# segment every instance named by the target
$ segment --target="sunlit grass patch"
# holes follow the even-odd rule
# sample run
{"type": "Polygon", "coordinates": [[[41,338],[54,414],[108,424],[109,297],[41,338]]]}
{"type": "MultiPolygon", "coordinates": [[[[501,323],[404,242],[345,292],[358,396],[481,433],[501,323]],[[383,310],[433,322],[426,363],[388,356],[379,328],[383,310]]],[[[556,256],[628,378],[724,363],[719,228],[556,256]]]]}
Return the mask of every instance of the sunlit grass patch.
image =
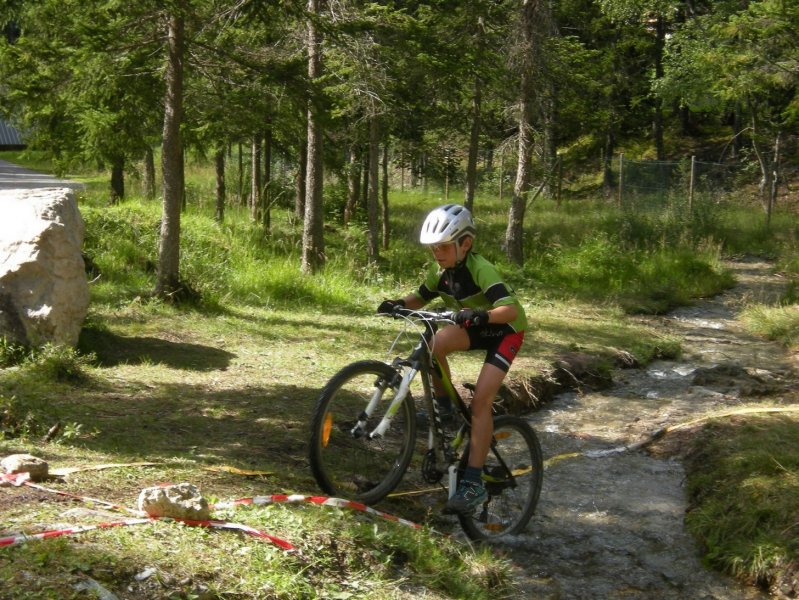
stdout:
{"type": "Polygon", "coordinates": [[[760,304],[748,306],[743,312],[741,318],[750,331],[781,343],[790,348],[796,348],[799,344],[799,304],[791,304],[783,306],[768,306],[760,304]]]}
{"type": "Polygon", "coordinates": [[[774,582],[775,574],[781,572],[789,579],[799,563],[799,545],[796,530],[799,518],[799,422],[792,416],[738,417],[737,419],[709,424],[692,445],[696,450],[688,457],[688,490],[691,507],[686,517],[687,525],[703,546],[706,558],[713,566],[739,577],[767,587],[774,582]]]}

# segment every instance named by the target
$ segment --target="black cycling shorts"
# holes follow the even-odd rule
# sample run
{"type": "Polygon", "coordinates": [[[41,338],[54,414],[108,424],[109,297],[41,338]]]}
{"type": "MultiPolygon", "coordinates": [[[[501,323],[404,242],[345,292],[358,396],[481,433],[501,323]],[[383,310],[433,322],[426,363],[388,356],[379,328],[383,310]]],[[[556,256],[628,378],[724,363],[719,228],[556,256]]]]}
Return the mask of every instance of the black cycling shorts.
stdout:
{"type": "Polygon", "coordinates": [[[486,351],[486,357],[484,362],[495,366],[507,373],[511,365],[522,345],[524,337],[524,331],[518,332],[506,325],[489,325],[482,327],[471,327],[466,329],[470,342],[470,350],[482,349],[486,351]]]}

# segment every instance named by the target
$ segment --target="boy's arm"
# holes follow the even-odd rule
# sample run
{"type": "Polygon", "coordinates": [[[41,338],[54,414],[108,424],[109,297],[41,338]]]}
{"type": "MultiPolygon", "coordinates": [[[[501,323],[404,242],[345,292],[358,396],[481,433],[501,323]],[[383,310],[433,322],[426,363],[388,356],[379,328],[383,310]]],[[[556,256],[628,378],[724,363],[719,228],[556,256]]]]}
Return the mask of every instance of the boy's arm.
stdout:
{"type": "Polygon", "coordinates": [[[492,324],[506,324],[515,320],[519,314],[515,305],[511,304],[512,305],[505,305],[496,307],[488,310],[488,322],[492,324]]]}
{"type": "Polygon", "coordinates": [[[403,300],[405,304],[405,307],[412,310],[416,310],[422,308],[426,304],[418,295],[411,293],[404,297],[403,300]]]}

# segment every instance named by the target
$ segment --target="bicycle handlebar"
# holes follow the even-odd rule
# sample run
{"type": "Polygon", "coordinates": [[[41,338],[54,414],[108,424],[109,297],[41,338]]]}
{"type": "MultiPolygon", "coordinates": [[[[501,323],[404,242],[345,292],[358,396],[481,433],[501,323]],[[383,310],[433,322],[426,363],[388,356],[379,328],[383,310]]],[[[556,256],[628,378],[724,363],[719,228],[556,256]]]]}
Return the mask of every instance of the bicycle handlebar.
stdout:
{"type": "Polygon", "coordinates": [[[425,322],[446,323],[454,323],[454,317],[457,311],[447,310],[435,310],[410,309],[400,306],[396,306],[391,313],[376,313],[380,316],[385,316],[395,318],[416,318],[425,322]]]}

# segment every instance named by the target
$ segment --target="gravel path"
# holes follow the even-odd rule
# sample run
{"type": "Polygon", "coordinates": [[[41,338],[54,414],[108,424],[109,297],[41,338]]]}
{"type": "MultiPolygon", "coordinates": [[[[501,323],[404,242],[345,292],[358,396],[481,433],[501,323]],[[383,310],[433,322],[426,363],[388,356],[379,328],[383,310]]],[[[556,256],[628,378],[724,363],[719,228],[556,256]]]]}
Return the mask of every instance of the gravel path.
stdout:
{"type": "Polygon", "coordinates": [[[525,534],[508,542],[510,558],[518,566],[520,597],[562,599],[748,599],[766,597],[702,566],[695,544],[684,528],[686,505],[683,467],[676,459],[664,460],[640,451],[621,451],[624,446],[643,441],[660,428],[690,421],[704,414],[742,405],[745,379],[730,377],[697,386],[697,375],[719,365],[759,369],[758,378],[778,386],[791,379],[792,372],[783,351],[777,345],[749,336],[735,324],[735,315],[745,298],[774,298],[782,287],[779,278],[770,274],[769,264],[754,261],[730,263],[740,283],[724,294],[656,319],[662,327],[684,339],[685,357],[679,362],[659,361],[646,368],[616,372],[613,388],[595,393],[562,395],[528,418],[541,439],[548,462],[538,511],[525,534]]]}
{"type": "Polygon", "coordinates": [[[29,169],[24,168],[12,163],[6,161],[0,160],[0,190],[19,189],[30,189],[54,187],[68,187],[74,189],[82,189],[85,185],[72,181],[58,178],[29,169]]]}

